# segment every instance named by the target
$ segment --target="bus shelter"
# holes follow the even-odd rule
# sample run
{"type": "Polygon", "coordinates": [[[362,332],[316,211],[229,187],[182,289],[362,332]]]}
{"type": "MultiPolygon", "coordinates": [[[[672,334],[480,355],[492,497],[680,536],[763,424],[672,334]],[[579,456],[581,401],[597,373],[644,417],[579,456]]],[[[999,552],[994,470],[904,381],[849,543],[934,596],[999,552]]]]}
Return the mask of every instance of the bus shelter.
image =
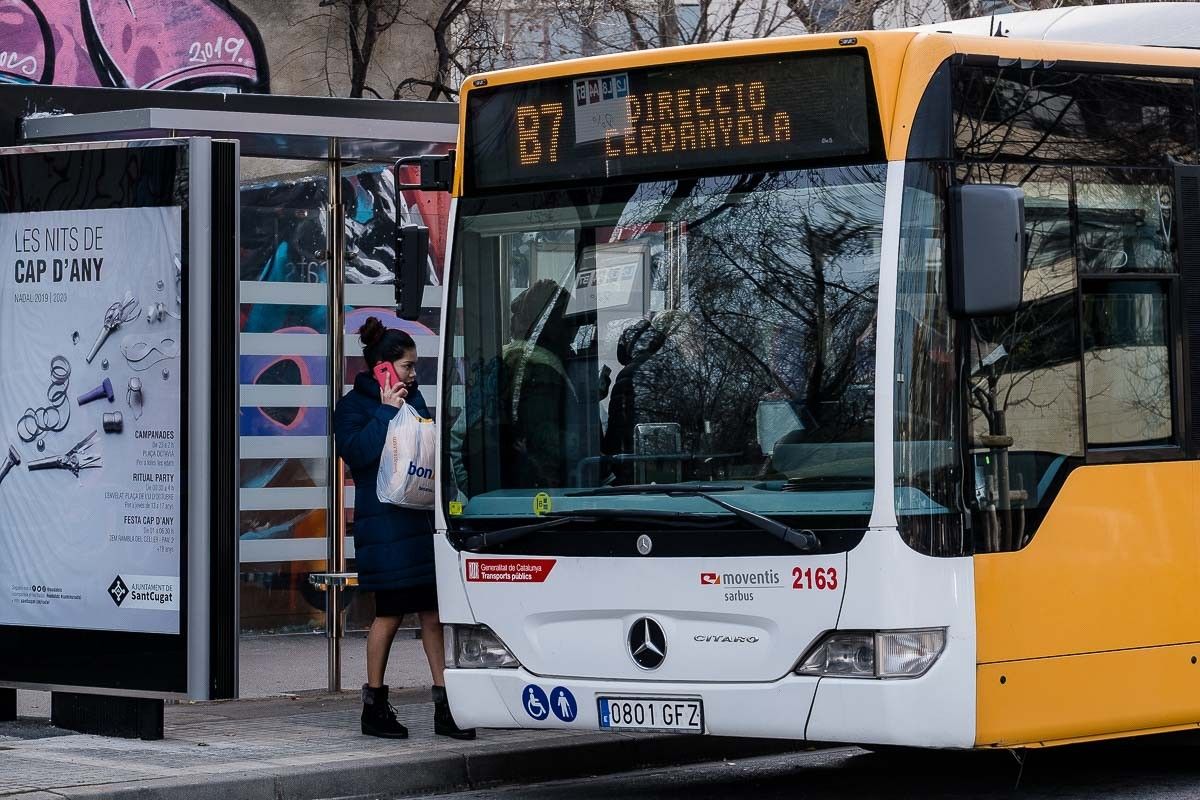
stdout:
{"type": "MultiPolygon", "coordinates": [[[[237,584],[227,628],[236,633],[324,633],[329,639],[328,687],[341,689],[340,639],[345,628],[367,625],[373,614],[369,600],[334,586],[323,592],[309,581],[311,575],[354,571],[353,516],[355,486],[347,485],[333,447],[331,417],[335,403],[363,367],[357,330],[370,314],[411,333],[418,344],[420,382],[434,385],[440,320],[440,288],[448,207],[446,195],[397,188],[396,163],[400,158],[447,152],[457,137],[457,106],[445,103],[0,85],[0,147],[198,137],[239,142],[237,190],[225,201],[237,207],[237,448],[229,469],[237,471],[236,523],[211,530],[233,555],[237,584]],[[418,321],[401,320],[395,313],[394,267],[397,225],[416,223],[430,229],[428,277],[418,321]]],[[[232,675],[219,696],[237,696],[237,681],[232,675]]],[[[400,171],[404,185],[416,178],[400,171]]]]}

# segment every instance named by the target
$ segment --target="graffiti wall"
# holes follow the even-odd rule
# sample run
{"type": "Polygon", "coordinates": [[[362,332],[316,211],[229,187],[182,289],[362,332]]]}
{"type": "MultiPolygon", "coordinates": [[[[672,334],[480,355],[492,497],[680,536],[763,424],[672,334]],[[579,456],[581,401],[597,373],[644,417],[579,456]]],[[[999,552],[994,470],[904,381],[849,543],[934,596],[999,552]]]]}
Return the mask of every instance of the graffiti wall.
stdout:
{"type": "Polygon", "coordinates": [[[217,90],[268,93],[269,75],[263,41],[253,21],[227,0],[0,0],[0,82],[129,88],[189,90],[217,90]]]}

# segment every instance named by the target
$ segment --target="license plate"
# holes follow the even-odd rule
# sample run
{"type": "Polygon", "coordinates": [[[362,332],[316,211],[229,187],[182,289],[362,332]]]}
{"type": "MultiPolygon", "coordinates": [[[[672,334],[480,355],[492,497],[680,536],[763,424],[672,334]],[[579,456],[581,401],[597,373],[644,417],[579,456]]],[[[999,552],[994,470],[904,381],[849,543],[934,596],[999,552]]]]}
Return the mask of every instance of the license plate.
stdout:
{"type": "Polygon", "coordinates": [[[702,701],[695,699],[631,697],[598,697],[600,728],[607,729],[679,732],[700,734],[704,732],[702,701]]]}

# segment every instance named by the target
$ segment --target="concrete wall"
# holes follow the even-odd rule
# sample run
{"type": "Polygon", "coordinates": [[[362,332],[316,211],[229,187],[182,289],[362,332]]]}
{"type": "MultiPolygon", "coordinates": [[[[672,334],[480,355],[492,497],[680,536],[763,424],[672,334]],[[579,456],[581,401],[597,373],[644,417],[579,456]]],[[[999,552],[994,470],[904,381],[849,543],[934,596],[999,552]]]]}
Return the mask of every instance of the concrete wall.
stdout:
{"type": "MultiPolygon", "coordinates": [[[[341,8],[321,8],[317,0],[237,0],[238,5],[258,27],[271,69],[271,93],[278,94],[348,96],[350,82],[350,65],[345,14],[341,8]]],[[[395,25],[382,35],[372,60],[367,83],[385,98],[391,98],[395,86],[406,77],[430,78],[433,70],[434,50],[431,29],[420,20],[434,4],[428,0],[405,3],[406,9],[395,25]]]]}

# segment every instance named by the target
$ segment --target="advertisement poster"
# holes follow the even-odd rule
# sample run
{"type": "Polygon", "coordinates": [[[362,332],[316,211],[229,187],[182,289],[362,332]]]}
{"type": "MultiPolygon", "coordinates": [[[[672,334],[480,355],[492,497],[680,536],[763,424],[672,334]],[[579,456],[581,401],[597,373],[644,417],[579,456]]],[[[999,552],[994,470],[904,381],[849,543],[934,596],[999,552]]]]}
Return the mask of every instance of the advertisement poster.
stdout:
{"type": "Polygon", "coordinates": [[[167,634],[180,633],[181,497],[181,208],[159,207],[0,214],[0,517],[0,624],[167,634]]]}

